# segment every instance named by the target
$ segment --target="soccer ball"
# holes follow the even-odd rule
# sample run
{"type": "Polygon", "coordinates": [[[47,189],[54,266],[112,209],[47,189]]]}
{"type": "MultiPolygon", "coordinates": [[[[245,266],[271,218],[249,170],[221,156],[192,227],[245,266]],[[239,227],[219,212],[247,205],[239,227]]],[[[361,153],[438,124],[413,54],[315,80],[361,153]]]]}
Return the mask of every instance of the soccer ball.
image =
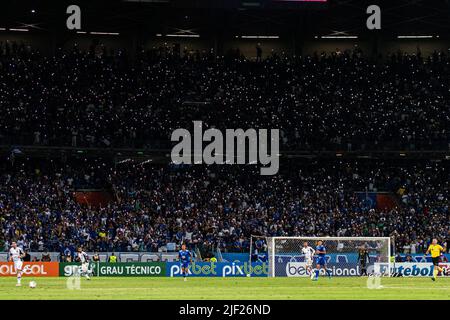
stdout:
{"type": "Polygon", "coordinates": [[[35,281],[30,281],[29,286],[31,288],[36,288],[37,284],[35,281]]]}

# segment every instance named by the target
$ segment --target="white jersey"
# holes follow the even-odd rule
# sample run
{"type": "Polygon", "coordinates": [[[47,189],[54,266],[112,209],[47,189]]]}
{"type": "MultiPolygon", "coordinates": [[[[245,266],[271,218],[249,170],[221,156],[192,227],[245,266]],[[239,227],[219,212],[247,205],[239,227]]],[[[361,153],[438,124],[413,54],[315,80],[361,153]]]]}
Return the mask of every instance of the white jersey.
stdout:
{"type": "Polygon", "coordinates": [[[12,259],[14,263],[22,262],[22,257],[21,257],[24,253],[24,252],[20,247],[16,247],[16,248],[11,247],[9,251],[10,256],[12,259]]]}
{"type": "Polygon", "coordinates": [[[303,247],[302,249],[302,253],[305,257],[305,261],[307,261],[312,260],[315,252],[313,248],[309,246],[307,247],[303,247]]]}
{"type": "Polygon", "coordinates": [[[83,251],[81,253],[77,253],[78,258],[79,258],[81,263],[84,264],[88,263],[89,262],[89,258],[87,254],[83,251]]]}

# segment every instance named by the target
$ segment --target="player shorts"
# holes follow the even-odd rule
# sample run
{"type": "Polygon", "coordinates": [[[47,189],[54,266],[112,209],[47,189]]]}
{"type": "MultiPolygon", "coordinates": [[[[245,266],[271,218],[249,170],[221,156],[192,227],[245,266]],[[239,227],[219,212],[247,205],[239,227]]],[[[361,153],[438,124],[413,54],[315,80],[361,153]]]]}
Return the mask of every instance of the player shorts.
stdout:
{"type": "Polygon", "coordinates": [[[326,262],[325,257],[317,257],[316,261],[316,265],[317,264],[321,266],[327,265],[326,264],[326,262]]]}
{"type": "Polygon", "coordinates": [[[185,262],[181,264],[181,267],[185,269],[187,269],[189,267],[189,263],[185,262]]]}
{"type": "Polygon", "coordinates": [[[89,269],[89,264],[87,261],[86,263],[82,263],[81,267],[81,271],[84,273],[87,273],[89,269]]]}
{"type": "Polygon", "coordinates": [[[310,258],[305,260],[306,264],[307,267],[311,267],[313,263],[313,259],[310,258]]]}
{"type": "Polygon", "coordinates": [[[23,262],[21,261],[15,261],[14,264],[15,269],[18,270],[22,270],[23,262]]]}
{"type": "Polygon", "coordinates": [[[439,257],[434,257],[433,259],[432,257],[432,262],[434,266],[438,266],[439,264],[439,257]]]}

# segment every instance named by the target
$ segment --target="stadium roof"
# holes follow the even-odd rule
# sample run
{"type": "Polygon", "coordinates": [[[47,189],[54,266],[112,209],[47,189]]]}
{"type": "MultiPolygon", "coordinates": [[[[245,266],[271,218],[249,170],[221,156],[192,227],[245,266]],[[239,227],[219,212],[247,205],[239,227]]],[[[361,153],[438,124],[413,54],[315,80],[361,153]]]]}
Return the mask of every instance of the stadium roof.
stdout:
{"type": "Polygon", "coordinates": [[[309,36],[318,35],[354,35],[363,36],[368,33],[366,26],[366,8],[373,4],[379,4],[382,10],[382,33],[388,35],[437,35],[446,36],[450,30],[450,0],[399,0],[379,1],[357,0],[329,0],[327,4],[319,4],[311,3],[299,5],[289,1],[277,2],[275,6],[270,5],[274,0],[230,0],[226,2],[222,0],[159,0],[151,2],[129,2],[134,0],[60,1],[24,0],[0,4],[3,8],[0,12],[1,29],[16,29],[25,28],[33,32],[65,32],[66,7],[71,4],[79,4],[82,9],[83,28],[97,31],[129,33],[142,32],[143,34],[166,33],[178,30],[189,30],[201,35],[219,34],[225,36],[235,34],[290,34],[295,33],[309,36]],[[255,8],[247,4],[257,1],[261,6],[255,8]]]}

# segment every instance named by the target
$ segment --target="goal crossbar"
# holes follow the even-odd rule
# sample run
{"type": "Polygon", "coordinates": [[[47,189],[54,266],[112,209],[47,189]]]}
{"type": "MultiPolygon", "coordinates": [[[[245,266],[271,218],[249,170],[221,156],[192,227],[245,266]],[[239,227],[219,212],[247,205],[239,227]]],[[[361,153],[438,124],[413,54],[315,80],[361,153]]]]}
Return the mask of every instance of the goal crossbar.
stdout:
{"type": "Polygon", "coordinates": [[[293,237],[285,237],[280,236],[276,237],[264,237],[267,239],[290,239],[311,240],[324,240],[322,241],[331,240],[351,240],[362,241],[369,240],[367,241],[374,240],[390,240],[390,238],[388,237],[327,237],[310,237],[312,236],[306,237],[301,237],[297,236],[293,237]]]}

